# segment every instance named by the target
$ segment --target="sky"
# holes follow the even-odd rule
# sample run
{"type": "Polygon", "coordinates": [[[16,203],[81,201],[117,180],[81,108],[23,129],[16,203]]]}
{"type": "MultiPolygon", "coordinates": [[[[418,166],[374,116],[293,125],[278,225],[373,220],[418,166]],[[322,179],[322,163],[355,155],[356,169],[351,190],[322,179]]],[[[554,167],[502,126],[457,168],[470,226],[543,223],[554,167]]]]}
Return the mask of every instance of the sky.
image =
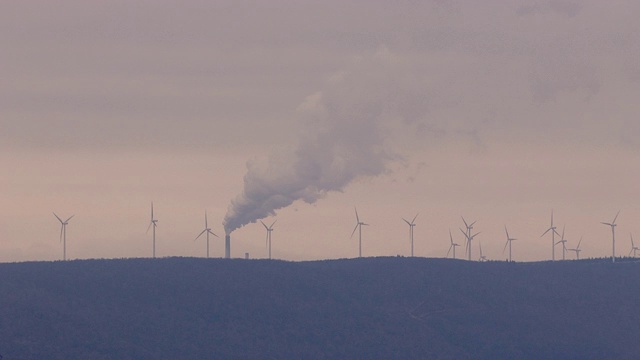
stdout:
{"type": "MultiPolygon", "coordinates": [[[[617,211],[616,255],[628,255],[633,232],[640,241],[638,182],[640,178],[640,45],[637,1],[500,0],[362,1],[33,1],[2,1],[0,11],[0,137],[0,262],[61,260],[60,225],[53,212],[64,218],[75,215],[67,227],[67,256],[71,259],[150,257],[152,253],[149,225],[151,201],[158,221],[156,255],[205,257],[206,242],[194,239],[203,229],[206,210],[210,227],[221,238],[211,238],[211,257],[224,256],[224,232],[231,232],[231,257],[266,258],[265,231],[259,221],[273,222],[272,257],[292,261],[357,257],[358,245],[354,207],[367,226],[362,229],[363,256],[410,256],[409,227],[401,219],[417,216],[414,239],[415,256],[446,257],[452,231],[455,243],[464,244],[462,217],[476,222],[472,256],[477,261],[479,242],[488,259],[505,260],[505,225],[513,238],[513,260],[536,261],[551,259],[551,239],[540,235],[548,228],[552,209],[559,233],[564,226],[568,248],[574,248],[582,237],[581,257],[611,256],[611,229],[599,223],[612,221],[617,211]]],[[[555,257],[563,257],[560,244],[555,257]]]]}

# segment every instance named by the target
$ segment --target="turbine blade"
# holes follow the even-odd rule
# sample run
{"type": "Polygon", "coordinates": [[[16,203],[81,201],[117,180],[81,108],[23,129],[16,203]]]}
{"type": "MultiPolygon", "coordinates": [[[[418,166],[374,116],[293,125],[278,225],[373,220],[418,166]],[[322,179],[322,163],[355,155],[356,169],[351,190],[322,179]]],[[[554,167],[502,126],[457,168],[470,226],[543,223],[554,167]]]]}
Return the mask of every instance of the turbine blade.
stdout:
{"type": "Polygon", "coordinates": [[[269,229],[272,229],[273,225],[277,222],[277,219],[273,221],[273,222],[269,227],[269,229]]]}
{"type": "Polygon", "coordinates": [[[358,208],[354,207],[355,212],[357,221],[358,223],[360,222],[358,214],[357,209],[358,208]]]}
{"type": "Polygon", "coordinates": [[[509,238],[509,236],[508,231],[506,225],[505,227],[505,231],[507,238],[508,240],[509,238]]]}
{"type": "Polygon", "coordinates": [[[154,222],[150,222],[148,227],[146,231],[147,234],[148,232],[151,227],[151,226],[155,224],[154,222]]]}
{"type": "Polygon", "coordinates": [[[464,224],[465,224],[465,227],[468,228],[469,226],[464,218],[464,217],[461,216],[462,219],[464,224]]]}
{"type": "Polygon", "coordinates": [[[220,237],[217,235],[209,229],[208,232],[212,235],[216,237],[220,237]]]}
{"type": "Polygon", "coordinates": [[[352,238],[355,232],[360,224],[359,222],[355,227],[350,237],[351,238],[352,238]]]}
{"type": "Polygon", "coordinates": [[[65,226],[63,222],[61,226],[60,237],[60,242],[62,242],[64,228],[65,226]]]}
{"type": "Polygon", "coordinates": [[[76,215],[72,215],[72,216],[65,220],[65,223],[67,223],[70,219],[74,217],[76,215]]]}
{"type": "Polygon", "coordinates": [[[450,229],[449,228],[450,240],[451,244],[453,244],[452,234],[450,229]]]}
{"type": "Polygon", "coordinates": [[[446,257],[448,257],[450,253],[452,248],[453,248],[453,244],[450,245],[452,246],[450,246],[448,251],[446,257]]]}
{"type": "Polygon", "coordinates": [[[506,242],[504,247],[503,250],[503,255],[509,243],[508,239],[507,242],[506,242]]]}
{"type": "Polygon", "coordinates": [[[261,220],[260,221],[261,223],[268,232],[269,229],[265,223],[261,220]]]}
{"type": "Polygon", "coordinates": [[[54,213],[56,212],[53,213],[56,218],[62,223],[63,223],[63,220],[54,213]]]}
{"type": "Polygon", "coordinates": [[[204,230],[200,233],[199,234],[194,240],[195,241],[202,235],[207,232],[207,229],[204,230]]]}
{"type": "Polygon", "coordinates": [[[553,229],[551,228],[547,229],[541,236],[542,238],[547,233],[553,229]]]}
{"type": "Polygon", "coordinates": [[[579,250],[582,239],[582,237],[581,237],[578,244],[576,248],[576,250],[579,250]]]}
{"type": "Polygon", "coordinates": [[[613,219],[612,224],[615,224],[617,218],[620,212],[620,210],[619,210],[614,218],[614,221],[613,219]]]}
{"type": "Polygon", "coordinates": [[[418,216],[419,214],[418,212],[412,220],[411,223],[413,224],[418,216]]]}
{"type": "Polygon", "coordinates": [[[153,202],[151,202],[151,203],[151,218],[153,221],[154,217],[153,204],[153,202]]]}
{"type": "Polygon", "coordinates": [[[208,228],[207,213],[205,209],[205,228],[208,228]]]}
{"type": "Polygon", "coordinates": [[[407,220],[403,218],[401,219],[406,222],[410,227],[411,225],[411,223],[407,220]]]}
{"type": "Polygon", "coordinates": [[[632,242],[632,247],[635,247],[632,234],[630,234],[631,244],[632,242]]]}

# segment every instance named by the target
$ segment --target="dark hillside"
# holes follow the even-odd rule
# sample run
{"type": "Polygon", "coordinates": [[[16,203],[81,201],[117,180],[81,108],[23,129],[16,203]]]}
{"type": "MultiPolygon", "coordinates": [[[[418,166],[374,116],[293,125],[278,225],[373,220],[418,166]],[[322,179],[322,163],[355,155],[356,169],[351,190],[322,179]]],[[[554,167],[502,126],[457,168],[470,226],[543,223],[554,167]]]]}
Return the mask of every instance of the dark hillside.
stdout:
{"type": "Polygon", "coordinates": [[[416,258],[374,258],[293,263],[280,261],[168,258],[0,264],[0,352],[5,360],[18,359],[223,359],[228,358],[331,359],[637,359],[640,352],[640,313],[636,307],[640,298],[640,262],[612,263],[604,261],[579,261],[530,263],[478,262],[416,258]]]}

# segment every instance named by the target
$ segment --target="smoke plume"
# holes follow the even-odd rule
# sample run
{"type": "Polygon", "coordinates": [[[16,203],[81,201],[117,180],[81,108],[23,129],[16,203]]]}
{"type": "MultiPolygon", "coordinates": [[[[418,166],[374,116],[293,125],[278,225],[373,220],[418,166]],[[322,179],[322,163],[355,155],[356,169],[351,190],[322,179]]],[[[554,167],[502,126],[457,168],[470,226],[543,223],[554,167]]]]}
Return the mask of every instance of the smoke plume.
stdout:
{"type": "MultiPolygon", "coordinates": [[[[371,57],[357,60],[350,70],[342,72],[332,77],[321,91],[308,97],[298,108],[300,129],[296,143],[289,148],[272,153],[265,161],[254,160],[247,162],[247,172],[244,178],[244,190],[230,203],[223,225],[227,234],[238,228],[266,217],[275,215],[276,210],[286,207],[298,200],[313,204],[329,192],[343,190],[353,179],[378,175],[388,170],[389,164],[400,157],[384,143],[392,124],[397,124],[399,119],[403,119],[411,112],[403,94],[405,87],[399,85],[405,81],[398,76],[398,60],[383,48],[371,57]]],[[[408,98],[416,98],[415,94],[408,98]]]]}

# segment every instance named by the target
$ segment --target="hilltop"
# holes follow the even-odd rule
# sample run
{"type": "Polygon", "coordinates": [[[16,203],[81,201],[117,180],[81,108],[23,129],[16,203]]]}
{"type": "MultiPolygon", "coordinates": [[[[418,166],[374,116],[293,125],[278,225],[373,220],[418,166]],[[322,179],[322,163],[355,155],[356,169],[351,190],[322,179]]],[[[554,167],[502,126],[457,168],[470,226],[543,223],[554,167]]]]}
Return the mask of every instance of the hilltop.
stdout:
{"type": "Polygon", "coordinates": [[[640,298],[640,262],[577,261],[525,263],[488,262],[482,263],[457,260],[393,257],[300,262],[185,258],[94,260],[0,264],[0,353],[7,359],[217,359],[234,358],[455,359],[633,359],[640,353],[638,302],[640,298]]]}

